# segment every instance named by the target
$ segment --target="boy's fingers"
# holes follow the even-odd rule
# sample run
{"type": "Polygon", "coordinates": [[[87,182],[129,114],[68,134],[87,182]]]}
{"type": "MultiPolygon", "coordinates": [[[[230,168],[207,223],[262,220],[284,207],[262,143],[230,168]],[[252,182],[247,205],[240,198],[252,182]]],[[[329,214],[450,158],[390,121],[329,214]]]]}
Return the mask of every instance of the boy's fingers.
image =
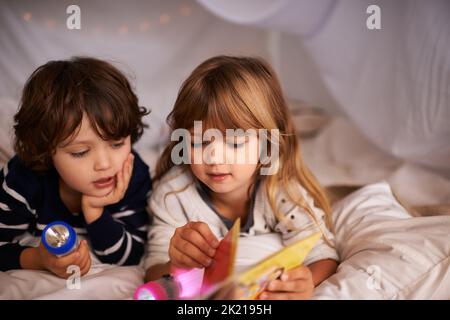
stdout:
{"type": "Polygon", "coordinates": [[[90,258],[89,257],[85,257],[79,262],[78,267],[79,267],[82,272],[90,262],[90,258]]]}
{"type": "Polygon", "coordinates": [[[122,194],[122,193],[124,186],[124,178],[122,170],[117,173],[117,182],[116,187],[114,191],[114,194],[122,194]]]}
{"type": "Polygon", "coordinates": [[[90,257],[87,257],[83,262],[80,267],[81,273],[83,275],[89,271],[91,265],[91,261],[90,257]]]}
{"type": "Polygon", "coordinates": [[[127,186],[131,177],[132,165],[132,161],[130,157],[129,155],[129,157],[125,163],[124,164],[123,171],[124,181],[124,185],[127,186]]]}
{"type": "Polygon", "coordinates": [[[209,244],[214,248],[218,248],[219,242],[206,223],[200,222],[190,222],[189,224],[191,228],[192,228],[198,231],[203,237],[207,242],[209,244]]]}
{"type": "Polygon", "coordinates": [[[132,174],[134,165],[134,155],[130,153],[130,160],[128,170],[129,175],[131,178],[132,174]]]}
{"type": "Polygon", "coordinates": [[[122,171],[124,175],[124,177],[127,177],[131,172],[134,157],[132,153],[129,153],[126,159],[123,164],[122,169],[122,171]]]}
{"type": "Polygon", "coordinates": [[[75,251],[65,256],[57,258],[57,259],[55,262],[55,266],[59,268],[64,268],[70,265],[75,265],[78,260],[79,260],[81,256],[80,252],[77,251],[79,250],[75,250],[75,251]]]}
{"type": "Polygon", "coordinates": [[[86,240],[82,240],[77,250],[79,250],[80,254],[84,256],[84,255],[89,254],[89,248],[86,240]]]}
{"type": "Polygon", "coordinates": [[[87,263],[85,262],[90,260],[90,255],[88,247],[86,243],[84,243],[83,245],[82,243],[82,248],[80,248],[81,260],[79,266],[81,267],[87,263]]]}
{"type": "Polygon", "coordinates": [[[180,238],[179,240],[174,243],[174,247],[185,256],[189,256],[189,258],[200,264],[201,264],[202,268],[204,266],[209,266],[212,261],[212,259],[206,255],[197,247],[190,242],[180,238]]]}
{"type": "Polygon", "coordinates": [[[200,249],[207,255],[210,257],[213,257],[215,253],[215,249],[208,244],[208,243],[198,231],[194,229],[188,228],[184,228],[180,233],[180,237],[185,240],[192,243],[200,249]]]}

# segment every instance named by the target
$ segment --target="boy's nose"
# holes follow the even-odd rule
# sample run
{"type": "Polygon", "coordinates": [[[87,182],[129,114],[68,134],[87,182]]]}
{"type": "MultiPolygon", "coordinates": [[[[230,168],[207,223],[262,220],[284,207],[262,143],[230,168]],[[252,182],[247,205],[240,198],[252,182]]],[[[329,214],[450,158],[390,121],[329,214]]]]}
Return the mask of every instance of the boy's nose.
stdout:
{"type": "Polygon", "coordinates": [[[108,154],[105,152],[98,152],[98,155],[97,153],[95,161],[94,166],[94,170],[99,171],[105,170],[110,168],[111,164],[110,158],[108,154]]]}

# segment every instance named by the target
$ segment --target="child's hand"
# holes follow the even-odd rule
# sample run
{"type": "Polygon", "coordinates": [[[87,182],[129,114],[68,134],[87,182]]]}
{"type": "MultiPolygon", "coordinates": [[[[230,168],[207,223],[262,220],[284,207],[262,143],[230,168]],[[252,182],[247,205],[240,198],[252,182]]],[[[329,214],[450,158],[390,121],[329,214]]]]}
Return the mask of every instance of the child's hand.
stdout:
{"type": "Polygon", "coordinates": [[[290,300],[307,299],[311,298],[314,288],[312,274],[309,268],[305,266],[301,266],[284,272],[281,276],[281,280],[272,280],[264,292],[259,297],[259,299],[268,300],[290,300]]]}
{"type": "Polygon", "coordinates": [[[91,264],[91,260],[88,246],[86,240],[82,240],[80,244],[76,250],[67,255],[62,257],[58,257],[48,252],[41,242],[38,248],[38,256],[43,269],[47,270],[62,278],[67,278],[73,274],[71,273],[67,273],[67,268],[71,265],[76,265],[80,268],[80,272],[81,276],[85,274],[89,271],[91,264]]]}
{"type": "Polygon", "coordinates": [[[83,195],[81,201],[83,214],[84,214],[86,222],[89,224],[98,219],[101,215],[105,206],[117,203],[123,198],[128,188],[129,183],[132,175],[133,168],[133,164],[134,156],[130,153],[127,158],[123,165],[122,170],[117,173],[116,178],[116,185],[114,189],[108,194],[106,196],[100,197],[89,196],[83,195]]]}
{"type": "Polygon", "coordinates": [[[170,241],[169,254],[171,266],[187,269],[196,268],[203,268],[210,265],[215,254],[216,249],[219,243],[207,224],[202,222],[190,222],[182,227],[177,228],[170,241]]]}

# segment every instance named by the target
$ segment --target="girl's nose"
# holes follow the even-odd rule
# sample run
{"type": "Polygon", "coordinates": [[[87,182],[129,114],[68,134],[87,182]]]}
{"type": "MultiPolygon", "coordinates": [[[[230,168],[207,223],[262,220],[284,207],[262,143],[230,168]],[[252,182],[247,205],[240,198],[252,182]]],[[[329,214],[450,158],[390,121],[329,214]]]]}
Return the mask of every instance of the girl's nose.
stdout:
{"type": "Polygon", "coordinates": [[[206,164],[221,164],[225,162],[224,153],[224,148],[225,150],[224,144],[222,141],[216,140],[212,142],[204,149],[204,160],[206,164]]]}

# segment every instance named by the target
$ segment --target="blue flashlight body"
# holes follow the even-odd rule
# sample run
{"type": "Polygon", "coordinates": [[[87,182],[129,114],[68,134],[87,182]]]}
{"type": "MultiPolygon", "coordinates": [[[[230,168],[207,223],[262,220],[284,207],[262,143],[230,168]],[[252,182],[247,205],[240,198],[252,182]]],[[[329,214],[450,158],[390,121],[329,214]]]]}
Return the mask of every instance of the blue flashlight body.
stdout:
{"type": "Polygon", "coordinates": [[[54,221],[46,226],[43,231],[41,236],[41,240],[45,248],[51,253],[57,256],[64,256],[70,253],[76,249],[77,245],[77,236],[75,230],[68,224],[62,221],[54,221]]]}

